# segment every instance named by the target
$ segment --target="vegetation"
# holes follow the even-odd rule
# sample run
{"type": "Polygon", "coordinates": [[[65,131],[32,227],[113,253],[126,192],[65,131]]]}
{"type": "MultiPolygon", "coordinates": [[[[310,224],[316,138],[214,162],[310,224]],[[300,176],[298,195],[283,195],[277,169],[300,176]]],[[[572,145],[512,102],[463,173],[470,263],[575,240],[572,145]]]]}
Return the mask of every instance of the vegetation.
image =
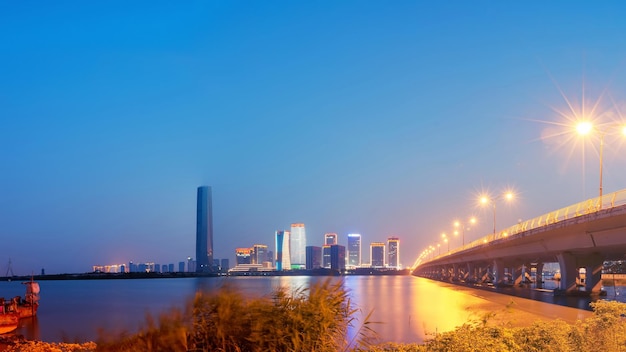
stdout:
{"type": "Polygon", "coordinates": [[[289,294],[284,288],[276,291],[271,297],[246,298],[242,294],[227,286],[214,294],[198,293],[185,313],[175,310],[160,316],[158,324],[149,316],[146,325],[138,334],[119,336],[113,339],[101,339],[97,344],[97,351],[234,351],[335,351],[362,350],[368,347],[375,336],[367,316],[364,322],[358,326],[354,316],[357,311],[351,304],[348,294],[342,287],[342,282],[325,281],[311,286],[310,289],[300,288],[289,294]],[[356,331],[350,335],[351,329],[356,331]],[[349,335],[355,336],[348,340],[349,335]]]}
{"type": "MultiPolygon", "coordinates": [[[[128,334],[98,341],[95,351],[321,351],[371,351],[375,352],[392,351],[406,352],[463,351],[581,351],[609,351],[626,352],[626,303],[600,301],[591,304],[595,315],[571,325],[558,319],[550,322],[538,321],[521,328],[493,322],[493,313],[466,323],[453,331],[434,334],[423,344],[409,344],[387,343],[374,345],[375,334],[368,315],[360,325],[354,318],[356,311],[352,306],[348,295],[339,282],[333,284],[327,281],[305,289],[298,289],[291,293],[282,288],[268,297],[248,298],[228,287],[212,294],[199,294],[190,302],[186,311],[173,310],[155,319],[148,317],[145,327],[137,334],[128,334]]],[[[21,348],[15,350],[28,351],[21,348]]]]}

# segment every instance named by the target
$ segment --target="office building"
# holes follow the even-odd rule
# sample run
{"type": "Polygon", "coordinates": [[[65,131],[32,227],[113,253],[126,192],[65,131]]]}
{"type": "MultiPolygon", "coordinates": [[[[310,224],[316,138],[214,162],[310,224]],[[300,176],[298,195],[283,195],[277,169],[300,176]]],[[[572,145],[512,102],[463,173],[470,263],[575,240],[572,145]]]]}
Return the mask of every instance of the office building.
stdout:
{"type": "Polygon", "coordinates": [[[335,270],[341,272],[345,271],[346,265],[346,248],[341,245],[330,245],[331,257],[331,270],[335,270]]]}
{"type": "Polygon", "coordinates": [[[361,234],[348,234],[348,267],[352,268],[361,267],[361,234]]]}
{"type": "Polygon", "coordinates": [[[291,269],[304,269],[306,265],[306,236],[305,225],[302,223],[292,223],[291,226],[290,239],[291,269]]]}
{"type": "Polygon", "coordinates": [[[385,242],[372,242],[370,245],[370,266],[376,268],[381,268],[385,266],[385,242]]]}
{"type": "Polygon", "coordinates": [[[276,231],[275,236],[276,265],[276,271],[291,270],[290,253],[290,231],[276,231]]]}
{"type": "Polygon", "coordinates": [[[331,245],[327,244],[322,246],[322,267],[325,268],[331,268],[331,245]]]}
{"type": "Polygon", "coordinates": [[[267,260],[268,262],[268,246],[266,245],[259,244],[255,244],[252,249],[252,254],[251,252],[252,257],[251,264],[264,264],[267,260]]]}
{"type": "Polygon", "coordinates": [[[326,233],[324,236],[324,244],[327,245],[333,245],[338,244],[337,239],[337,234],[335,233],[326,233]]]}
{"type": "Polygon", "coordinates": [[[185,272],[185,263],[186,262],[182,261],[178,263],[178,272],[185,272]]]}
{"type": "Polygon", "coordinates": [[[212,209],[212,191],[210,186],[202,186],[197,188],[197,217],[196,240],[196,272],[208,272],[212,271],[213,255],[213,232],[212,209]]]}
{"type": "Polygon", "coordinates": [[[387,242],[388,250],[388,259],[387,266],[391,268],[400,269],[400,262],[399,255],[400,257],[399,248],[399,238],[395,237],[389,237],[387,242]]]}
{"type": "Polygon", "coordinates": [[[316,246],[306,246],[306,269],[309,270],[318,269],[321,267],[322,255],[322,247],[316,246]]]}
{"type": "Polygon", "coordinates": [[[236,265],[247,264],[252,264],[251,261],[251,255],[252,249],[250,248],[236,248],[236,265]]]}
{"type": "Polygon", "coordinates": [[[229,269],[229,259],[225,258],[227,259],[221,259],[221,268],[222,272],[227,272],[229,269]]]}

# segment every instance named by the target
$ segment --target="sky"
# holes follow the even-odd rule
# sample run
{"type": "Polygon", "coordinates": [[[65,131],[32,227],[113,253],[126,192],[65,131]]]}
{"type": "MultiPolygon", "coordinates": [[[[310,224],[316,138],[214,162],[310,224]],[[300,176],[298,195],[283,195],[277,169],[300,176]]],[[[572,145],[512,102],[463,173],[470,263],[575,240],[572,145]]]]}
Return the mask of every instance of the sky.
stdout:
{"type": "MultiPolygon", "coordinates": [[[[475,1],[110,1],[0,2],[0,277],[10,269],[17,275],[89,272],[92,266],[133,262],[177,263],[195,255],[196,187],[212,185],[215,257],[234,259],[235,248],[261,243],[274,247],[274,232],[297,222],[306,223],[307,245],[321,245],[325,232],[336,232],[345,246],[348,233],[362,233],[364,262],[369,262],[369,243],[400,237],[400,263],[409,267],[426,247],[440,242],[440,233],[452,231],[452,221],[476,216],[478,223],[464,234],[467,242],[492,232],[493,209],[477,207],[478,194],[488,192],[495,197],[511,187],[517,194],[513,203],[496,202],[498,229],[597,196],[599,185],[598,133],[586,139],[572,135],[574,121],[584,117],[604,125],[603,185],[605,194],[626,188],[626,140],[610,132],[626,112],[626,5],[619,1],[594,2],[550,1],[499,2],[475,1]]],[[[461,239],[453,238],[450,247],[461,245],[461,239]]]]}

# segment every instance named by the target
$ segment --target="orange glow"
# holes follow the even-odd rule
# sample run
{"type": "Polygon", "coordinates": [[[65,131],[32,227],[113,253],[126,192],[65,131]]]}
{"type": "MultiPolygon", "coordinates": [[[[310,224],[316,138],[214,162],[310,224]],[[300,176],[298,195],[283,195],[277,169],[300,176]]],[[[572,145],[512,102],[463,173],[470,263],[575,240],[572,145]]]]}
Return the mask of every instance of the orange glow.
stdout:
{"type": "Polygon", "coordinates": [[[586,135],[590,133],[593,127],[592,123],[588,121],[582,121],[576,124],[576,131],[581,135],[586,135]]]}

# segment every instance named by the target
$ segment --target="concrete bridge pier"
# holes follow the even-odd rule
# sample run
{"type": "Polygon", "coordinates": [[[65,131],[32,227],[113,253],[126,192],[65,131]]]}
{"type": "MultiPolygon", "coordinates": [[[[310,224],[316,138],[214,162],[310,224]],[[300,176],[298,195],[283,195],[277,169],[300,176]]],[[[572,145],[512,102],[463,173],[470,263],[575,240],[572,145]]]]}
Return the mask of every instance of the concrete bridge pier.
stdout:
{"type": "Polygon", "coordinates": [[[503,260],[499,259],[494,259],[493,264],[495,275],[494,284],[501,285],[505,283],[506,283],[505,272],[505,264],[503,260]]]}
{"type": "Polygon", "coordinates": [[[543,288],[543,268],[544,264],[542,262],[538,262],[536,265],[536,279],[535,281],[536,285],[535,285],[537,289],[539,289],[543,288]]]}
{"type": "Polygon", "coordinates": [[[567,292],[578,291],[579,285],[584,287],[586,292],[593,293],[598,293],[601,288],[601,277],[603,265],[603,258],[599,253],[594,253],[584,256],[576,256],[568,252],[564,252],[557,255],[561,273],[560,289],[567,292]],[[584,279],[579,276],[580,268],[585,268],[586,272],[584,279]]]}

